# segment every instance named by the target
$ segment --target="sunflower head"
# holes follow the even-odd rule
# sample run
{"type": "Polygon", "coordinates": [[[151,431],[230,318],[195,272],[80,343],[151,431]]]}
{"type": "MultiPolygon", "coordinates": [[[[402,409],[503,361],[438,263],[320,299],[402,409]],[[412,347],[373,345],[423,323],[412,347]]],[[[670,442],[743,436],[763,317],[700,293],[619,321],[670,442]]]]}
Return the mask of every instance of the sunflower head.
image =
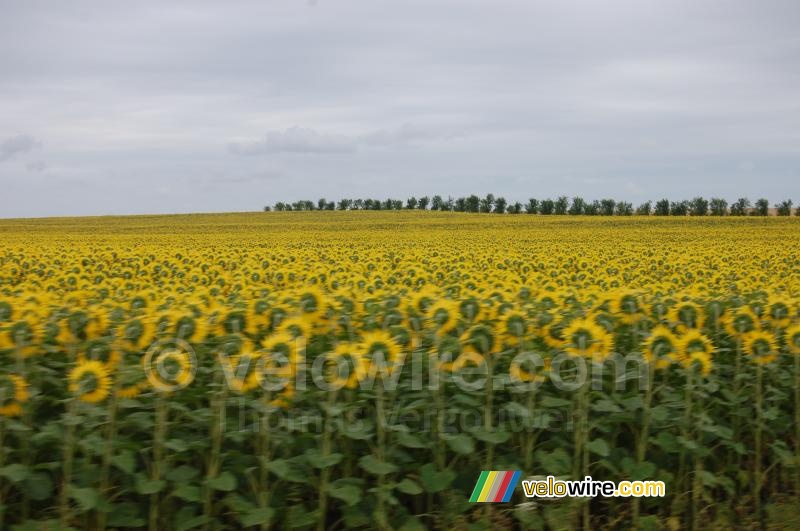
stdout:
{"type": "Polygon", "coordinates": [[[697,330],[691,330],[679,338],[681,361],[685,368],[691,369],[698,366],[702,374],[706,375],[710,373],[712,366],[712,358],[713,346],[710,339],[697,330]]]}
{"type": "Polygon", "coordinates": [[[22,411],[22,404],[29,399],[28,384],[22,376],[10,374],[0,376],[0,416],[10,417],[19,416],[22,411]]]}
{"type": "Polygon", "coordinates": [[[642,320],[645,316],[644,312],[645,308],[641,300],[641,296],[638,292],[629,290],[617,293],[611,300],[611,312],[625,324],[634,324],[642,320]]]}
{"type": "Polygon", "coordinates": [[[755,330],[745,335],[743,344],[745,353],[754,363],[761,364],[769,364],[777,358],[777,342],[773,334],[767,331],[761,330],[755,330]]]}
{"type": "Polygon", "coordinates": [[[381,330],[365,332],[359,344],[359,352],[368,360],[372,360],[377,356],[383,356],[386,361],[395,362],[398,358],[401,352],[400,346],[389,332],[381,330]]]}
{"type": "Polygon", "coordinates": [[[782,297],[771,296],[764,312],[764,316],[773,329],[783,329],[790,325],[793,317],[793,306],[791,301],[782,297]]]}
{"type": "Polygon", "coordinates": [[[111,386],[111,380],[105,366],[102,362],[94,360],[89,360],[79,364],[71,370],[68,376],[68,388],[70,392],[83,402],[92,403],[97,403],[103,400],[108,396],[111,386]]]}
{"type": "Polygon", "coordinates": [[[500,329],[502,338],[512,344],[517,344],[528,334],[528,319],[526,315],[518,311],[510,310],[502,314],[500,321],[500,329]]]}
{"type": "Polygon", "coordinates": [[[747,334],[756,330],[760,329],[760,320],[757,314],[749,306],[743,306],[727,314],[724,320],[725,328],[729,335],[738,339],[743,339],[747,334]]]}
{"type": "Polygon", "coordinates": [[[671,308],[668,314],[668,318],[678,331],[683,331],[699,329],[703,321],[703,312],[701,306],[691,301],[681,301],[671,308]]]}
{"type": "Polygon", "coordinates": [[[789,352],[795,355],[800,355],[800,324],[798,324],[788,328],[786,331],[785,338],[787,346],[789,352]]]}
{"type": "Polygon", "coordinates": [[[479,323],[474,325],[464,332],[460,339],[462,344],[470,346],[478,353],[485,356],[493,353],[497,344],[496,338],[497,334],[493,327],[487,323],[479,323]]]}
{"type": "Polygon", "coordinates": [[[610,354],[611,350],[612,338],[606,331],[592,320],[584,318],[572,320],[563,330],[564,350],[569,354],[573,356],[581,356],[593,359],[597,361],[601,360],[610,354]]]}
{"type": "Polygon", "coordinates": [[[644,341],[644,353],[645,357],[649,363],[656,363],[656,368],[664,368],[673,363],[681,361],[681,353],[678,338],[665,326],[659,325],[652,330],[650,336],[644,341]]]}
{"type": "Polygon", "coordinates": [[[428,317],[434,327],[437,331],[439,335],[444,335],[449,332],[456,329],[458,322],[458,305],[453,301],[445,299],[441,299],[430,306],[428,310],[428,317]]]}

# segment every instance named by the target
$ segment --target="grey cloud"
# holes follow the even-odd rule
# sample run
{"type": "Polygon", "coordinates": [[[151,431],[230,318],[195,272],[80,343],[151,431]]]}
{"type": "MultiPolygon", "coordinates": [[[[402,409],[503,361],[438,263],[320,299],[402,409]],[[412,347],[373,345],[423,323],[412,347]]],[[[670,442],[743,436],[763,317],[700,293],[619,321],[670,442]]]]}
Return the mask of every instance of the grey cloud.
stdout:
{"type": "Polygon", "coordinates": [[[279,153],[347,153],[356,150],[356,145],[351,139],[343,135],[321,133],[313,129],[294,126],[282,131],[272,131],[267,133],[264,138],[256,141],[232,143],[228,146],[231,152],[240,155],[253,155],[279,153]]]}
{"type": "Polygon", "coordinates": [[[377,130],[361,135],[350,135],[321,133],[315,129],[295,126],[282,131],[270,131],[262,139],[236,142],[231,142],[228,146],[230,152],[239,155],[257,155],[283,153],[327,154],[332,153],[353,153],[362,146],[373,147],[387,147],[410,144],[433,139],[459,136],[452,132],[437,132],[432,129],[406,123],[398,127],[377,130]]]}
{"type": "Polygon", "coordinates": [[[26,169],[30,172],[34,172],[36,173],[41,172],[47,169],[47,164],[41,161],[30,162],[26,165],[26,169]]]}
{"type": "Polygon", "coordinates": [[[132,2],[26,0],[4,3],[0,26],[0,190],[0,212],[4,216],[253,210],[276,201],[319,197],[496,194],[511,199],[565,195],[633,201],[698,195],[800,200],[800,70],[796,66],[800,51],[800,4],[795,0],[653,0],[563,1],[406,0],[390,3],[359,0],[320,0],[310,3],[242,0],[235,5],[211,0],[143,0],[132,2]],[[17,131],[47,138],[47,171],[37,176],[38,158],[19,150],[34,149],[36,141],[3,140],[17,131]],[[83,186],[66,185],[80,178],[83,186]]]}
{"type": "Polygon", "coordinates": [[[41,142],[30,135],[20,134],[6,139],[0,143],[0,161],[7,160],[12,158],[19,154],[29,152],[37,148],[41,147],[41,142]]]}

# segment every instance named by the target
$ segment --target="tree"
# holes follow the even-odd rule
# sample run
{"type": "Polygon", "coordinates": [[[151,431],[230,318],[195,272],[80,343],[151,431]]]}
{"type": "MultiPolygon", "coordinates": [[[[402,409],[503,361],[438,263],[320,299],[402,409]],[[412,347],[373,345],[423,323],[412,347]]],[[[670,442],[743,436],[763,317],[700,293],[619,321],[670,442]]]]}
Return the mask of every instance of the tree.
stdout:
{"type": "Polygon", "coordinates": [[[552,215],[554,211],[555,204],[553,200],[549,199],[541,200],[540,206],[540,210],[541,214],[546,215],[552,215]]]}
{"type": "Polygon", "coordinates": [[[331,211],[335,209],[335,203],[332,201],[325,203],[325,210],[327,210],[331,211]]]}
{"type": "Polygon", "coordinates": [[[495,200],[494,196],[490,192],[485,198],[480,200],[480,212],[486,213],[491,212],[495,200]]]}
{"type": "Polygon", "coordinates": [[[690,215],[695,216],[705,216],[708,214],[708,210],[709,204],[707,200],[702,197],[698,196],[693,198],[689,204],[690,215]]]}
{"type": "Polygon", "coordinates": [[[444,203],[444,210],[452,212],[454,209],[454,199],[450,196],[448,196],[448,200],[444,203]]]}
{"type": "Polygon", "coordinates": [[[463,197],[460,197],[454,201],[454,210],[457,212],[467,212],[467,199],[463,197]]]}
{"type": "Polygon", "coordinates": [[[614,213],[616,201],[612,199],[604,199],[600,201],[600,214],[606,216],[612,216],[614,213]]]}
{"type": "Polygon", "coordinates": [[[466,212],[476,213],[480,211],[482,200],[477,196],[473,194],[466,199],[466,212]]]}
{"type": "Polygon", "coordinates": [[[791,216],[793,203],[792,200],[785,200],[780,203],[775,205],[777,212],[777,216],[791,216]]]}
{"type": "Polygon", "coordinates": [[[349,199],[342,199],[338,201],[338,203],[337,210],[346,210],[350,209],[353,202],[353,200],[349,199]]]}
{"type": "Polygon", "coordinates": [[[639,205],[636,209],[636,215],[650,216],[652,212],[652,201],[647,201],[639,205]]]}
{"type": "Polygon", "coordinates": [[[670,204],[669,200],[665,199],[658,200],[655,205],[654,212],[655,216],[668,216],[670,213],[670,204]]]}
{"type": "Polygon", "coordinates": [[[324,198],[320,198],[317,202],[317,208],[320,210],[324,210],[327,203],[326,199],[324,198]]]}
{"type": "Polygon", "coordinates": [[[539,200],[532,198],[530,198],[525,206],[526,214],[537,214],[539,211],[539,200]]]}
{"type": "Polygon", "coordinates": [[[601,203],[597,200],[593,200],[592,202],[585,205],[584,210],[585,215],[596,216],[600,213],[601,209],[601,203]]]}
{"type": "Polygon", "coordinates": [[[412,196],[407,200],[406,204],[406,208],[410,210],[416,209],[418,202],[416,198],[412,196]]]}
{"type": "Polygon", "coordinates": [[[286,204],[280,201],[275,203],[274,208],[275,211],[285,211],[286,209],[286,204]]]}
{"type": "Polygon", "coordinates": [[[352,204],[352,208],[358,210],[364,209],[364,200],[359,198],[360,199],[355,199],[352,204]]]}
{"type": "Polygon", "coordinates": [[[515,202],[513,205],[509,206],[509,213],[512,214],[519,214],[522,212],[523,206],[520,202],[515,202]]]}
{"type": "Polygon", "coordinates": [[[571,206],[567,212],[571,215],[580,215],[584,214],[585,208],[585,202],[583,198],[579,197],[573,197],[571,206]]]}
{"type": "Polygon", "coordinates": [[[623,201],[619,201],[616,205],[615,211],[617,215],[626,216],[631,216],[633,213],[633,207],[632,203],[623,201]]]}
{"type": "Polygon", "coordinates": [[[761,198],[756,201],[754,210],[753,215],[760,216],[768,216],[769,212],[769,203],[767,199],[761,198]]]}
{"type": "Polygon", "coordinates": [[[554,213],[557,215],[565,215],[567,214],[569,202],[567,196],[559,196],[555,202],[554,209],[554,213]]]}
{"type": "Polygon", "coordinates": [[[270,206],[268,205],[267,205],[263,207],[263,211],[266,212],[270,212],[272,210],[270,206]]]}
{"type": "Polygon", "coordinates": [[[501,197],[500,197],[495,200],[494,205],[494,212],[497,213],[501,214],[505,213],[506,209],[507,202],[505,198],[501,197]]]}
{"type": "Polygon", "coordinates": [[[676,216],[684,216],[688,215],[690,206],[688,201],[684,200],[682,201],[672,202],[670,206],[670,211],[671,215],[676,216]]]}
{"type": "Polygon", "coordinates": [[[726,200],[721,198],[711,198],[710,203],[710,211],[712,216],[724,216],[727,214],[727,210],[728,204],[726,200]]]}
{"type": "Polygon", "coordinates": [[[740,198],[732,204],[730,210],[732,216],[744,216],[748,214],[751,207],[751,201],[747,198],[740,198]]]}
{"type": "Polygon", "coordinates": [[[444,202],[441,196],[439,195],[435,195],[432,200],[431,210],[439,211],[444,210],[444,202]]]}
{"type": "Polygon", "coordinates": [[[418,204],[418,209],[422,210],[426,210],[430,201],[429,197],[428,196],[424,196],[419,199],[418,204]]]}

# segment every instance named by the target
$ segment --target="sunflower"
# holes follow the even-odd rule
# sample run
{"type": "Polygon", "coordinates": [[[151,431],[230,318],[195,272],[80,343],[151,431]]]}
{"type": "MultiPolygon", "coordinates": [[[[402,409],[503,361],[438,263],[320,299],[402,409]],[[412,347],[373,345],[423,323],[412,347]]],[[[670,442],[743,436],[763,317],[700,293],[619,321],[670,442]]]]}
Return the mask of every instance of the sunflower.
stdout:
{"type": "Polygon", "coordinates": [[[455,360],[452,365],[452,372],[456,373],[461,371],[468,366],[479,366],[486,361],[485,360],[484,356],[471,347],[465,347],[459,356],[455,360]]]}
{"type": "Polygon", "coordinates": [[[80,400],[87,403],[97,403],[103,400],[108,396],[111,386],[111,380],[105,366],[101,361],[91,360],[79,364],[71,370],[68,376],[68,389],[72,393],[80,400]]]}
{"type": "Polygon", "coordinates": [[[204,315],[197,316],[188,312],[175,313],[170,324],[174,324],[174,331],[175,337],[188,341],[201,342],[205,340],[211,328],[208,319],[204,315]]]}
{"type": "Polygon", "coordinates": [[[785,328],[791,324],[792,314],[792,302],[782,297],[770,296],[768,303],[765,309],[764,316],[768,321],[770,325],[773,329],[781,329],[785,328]]]}
{"type": "Polygon", "coordinates": [[[317,322],[323,319],[327,310],[329,303],[325,294],[318,286],[312,286],[303,289],[298,292],[296,297],[298,303],[298,307],[302,315],[309,321],[313,323],[317,322]]]}
{"type": "Polygon", "coordinates": [[[785,338],[787,346],[789,352],[795,355],[800,355],[800,324],[798,324],[788,328],[785,333],[785,338]]]}
{"type": "Polygon", "coordinates": [[[357,344],[346,342],[338,344],[333,352],[332,359],[337,361],[337,371],[335,380],[332,382],[337,388],[346,387],[349,389],[355,389],[358,385],[359,381],[363,380],[366,376],[363,357],[359,351],[357,344]],[[345,377],[338,369],[338,360],[344,360],[349,369],[345,377]]]}
{"type": "Polygon", "coordinates": [[[580,356],[590,358],[596,361],[600,361],[610,354],[612,341],[612,336],[592,320],[583,318],[574,320],[565,327],[562,332],[564,339],[564,350],[569,354],[573,356],[580,356]]]}
{"type": "Polygon", "coordinates": [[[248,351],[231,358],[229,367],[225,367],[230,370],[229,381],[233,390],[240,393],[246,393],[254,389],[259,386],[261,379],[261,375],[259,374],[258,365],[261,354],[256,351],[248,351]]]}
{"type": "Polygon", "coordinates": [[[699,363],[702,374],[706,375],[710,373],[712,366],[712,358],[713,346],[710,339],[697,330],[690,330],[679,339],[681,362],[685,368],[689,369],[699,363]]]}
{"type": "Polygon", "coordinates": [[[474,323],[482,319],[484,314],[484,310],[478,299],[471,297],[457,303],[459,315],[463,321],[470,323],[474,323]]]}
{"type": "Polygon", "coordinates": [[[22,412],[21,404],[27,401],[29,397],[28,385],[23,377],[16,375],[4,375],[0,381],[0,389],[2,392],[0,404],[0,416],[9,417],[19,416],[22,412]]]}
{"type": "Polygon", "coordinates": [[[658,323],[665,322],[668,318],[669,311],[670,309],[667,303],[660,299],[652,301],[648,306],[647,311],[648,317],[654,321],[658,323]]]}
{"type": "Polygon", "coordinates": [[[92,314],[88,321],[84,330],[88,340],[99,338],[107,334],[109,327],[109,320],[107,312],[101,308],[92,314]]]}
{"type": "Polygon", "coordinates": [[[760,330],[755,330],[744,336],[744,351],[756,364],[769,364],[777,358],[777,342],[773,334],[769,332],[760,330]]]}
{"type": "Polygon", "coordinates": [[[183,350],[169,349],[159,353],[156,360],[156,371],[151,368],[147,371],[148,378],[155,387],[162,390],[169,388],[186,386],[192,380],[194,373],[194,368],[189,354],[183,350]],[[151,380],[156,379],[155,384],[151,380]]]}
{"type": "Polygon", "coordinates": [[[291,404],[291,402],[295,395],[295,389],[293,384],[290,381],[289,384],[281,391],[277,397],[270,401],[270,405],[274,407],[283,408],[288,408],[291,404]]]}
{"type": "Polygon", "coordinates": [[[640,294],[636,291],[627,290],[615,294],[611,299],[610,309],[613,314],[620,319],[620,321],[626,324],[635,324],[643,319],[645,316],[644,312],[645,308],[642,302],[640,294]]]}
{"type": "Polygon", "coordinates": [[[0,350],[10,349],[14,347],[14,343],[11,336],[11,331],[7,329],[0,329],[0,350]]]}
{"type": "MultiPolygon", "coordinates": [[[[303,360],[303,351],[305,347],[305,341],[301,338],[295,338],[285,331],[266,337],[261,341],[265,352],[262,353],[263,363],[270,364],[274,364],[278,361],[275,355],[281,355],[284,359],[286,363],[280,366],[276,366],[271,370],[269,375],[284,378],[288,378],[297,373],[298,366],[303,360]]],[[[263,382],[266,376],[265,371],[259,371],[260,379],[263,382]]]]}
{"type": "Polygon", "coordinates": [[[392,363],[396,362],[401,353],[401,347],[388,332],[379,330],[365,333],[359,343],[359,352],[363,355],[365,359],[370,361],[374,359],[375,354],[382,353],[384,359],[392,363]]]}
{"type": "Polygon", "coordinates": [[[127,399],[133,399],[139,396],[143,390],[147,388],[147,382],[139,382],[139,383],[127,386],[121,388],[116,391],[116,396],[120,398],[127,399]]]}
{"type": "Polygon", "coordinates": [[[308,314],[303,314],[302,316],[296,317],[285,318],[275,332],[281,333],[282,332],[290,334],[293,338],[302,337],[308,339],[310,338],[312,334],[313,322],[308,319],[308,314]]]}
{"type": "Polygon", "coordinates": [[[703,321],[703,311],[700,305],[690,301],[682,301],[669,309],[667,316],[668,319],[679,332],[685,332],[690,330],[699,329],[703,321]]]}
{"type": "Polygon", "coordinates": [[[518,345],[528,333],[528,319],[526,315],[519,311],[511,310],[506,312],[500,317],[501,338],[511,344],[518,345]]]}
{"type": "Polygon", "coordinates": [[[664,368],[673,363],[681,361],[681,354],[679,340],[666,326],[658,325],[651,331],[650,336],[644,341],[644,355],[646,360],[650,363],[656,362],[656,368],[664,368]]]}
{"type": "Polygon", "coordinates": [[[525,360],[513,360],[509,368],[509,375],[513,383],[514,382],[542,382],[546,379],[544,374],[550,370],[551,360],[550,358],[544,360],[544,366],[534,368],[534,371],[529,371],[522,367],[525,360]]]}
{"type": "Polygon", "coordinates": [[[119,364],[122,358],[121,352],[114,344],[104,340],[94,340],[87,346],[85,350],[78,353],[77,358],[78,363],[84,363],[88,361],[98,361],[103,364],[106,369],[109,373],[113,372],[119,364]]]}
{"type": "Polygon", "coordinates": [[[757,314],[748,306],[743,306],[727,314],[723,320],[725,328],[730,336],[739,339],[743,339],[746,334],[760,329],[760,320],[757,314]]]}
{"type": "Polygon", "coordinates": [[[437,292],[432,286],[426,286],[419,290],[420,291],[413,292],[409,298],[408,305],[409,309],[413,312],[421,315],[425,315],[432,304],[433,305],[436,301],[437,297],[437,292]]]}
{"type": "Polygon", "coordinates": [[[431,321],[436,329],[438,335],[442,336],[457,328],[458,320],[458,303],[454,301],[446,299],[442,299],[432,304],[428,310],[428,317],[431,321]]]}
{"type": "Polygon", "coordinates": [[[452,372],[454,362],[462,352],[463,347],[460,341],[456,338],[452,336],[444,336],[438,343],[435,350],[430,353],[437,358],[436,367],[439,371],[452,372]]]}
{"type": "MultiPolygon", "coordinates": [[[[145,348],[149,346],[155,338],[156,327],[154,322],[150,319],[142,317],[132,319],[122,327],[122,339],[126,341],[135,347],[145,348]]],[[[66,326],[63,329],[68,330],[66,326]]]]}

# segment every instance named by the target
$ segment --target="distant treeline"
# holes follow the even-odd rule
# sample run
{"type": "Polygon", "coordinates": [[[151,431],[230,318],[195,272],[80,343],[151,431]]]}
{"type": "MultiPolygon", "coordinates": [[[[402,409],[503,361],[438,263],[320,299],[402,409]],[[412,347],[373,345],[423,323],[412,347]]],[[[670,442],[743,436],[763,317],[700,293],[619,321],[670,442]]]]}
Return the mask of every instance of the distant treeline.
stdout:
{"type": "MultiPolygon", "coordinates": [[[[753,203],[747,198],[740,198],[730,204],[725,199],[696,197],[690,200],[672,201],[666,199],[645,202],[635,207],[630,202],[607,199],[588,201],[580,197],[569,198],[564,196],[553,199],[529,199],[525,204],[518,202],[510,203],[504,198],[489,194],[482,198],[476,195],[465,197],[443,199],[441,195],[408,198],[405,202],[398,199],[341,199],[335,202],[322,198],[315,202],[307,200],[291,202],[277,202],[273,207],[265,206],[263,211],[361,210],[425,210],[478,213],[516,214],[629,216],[633,215],[684,216],[723,216],[727,215],[740,216],[750,215],[759,216],[770,216],[769,200],[762,198],[753,203]]],[[[800,209],[792,209],[792,200],[786,200],[774,205],[775,213],[780,216],[800,215],[800,209]]]]}

